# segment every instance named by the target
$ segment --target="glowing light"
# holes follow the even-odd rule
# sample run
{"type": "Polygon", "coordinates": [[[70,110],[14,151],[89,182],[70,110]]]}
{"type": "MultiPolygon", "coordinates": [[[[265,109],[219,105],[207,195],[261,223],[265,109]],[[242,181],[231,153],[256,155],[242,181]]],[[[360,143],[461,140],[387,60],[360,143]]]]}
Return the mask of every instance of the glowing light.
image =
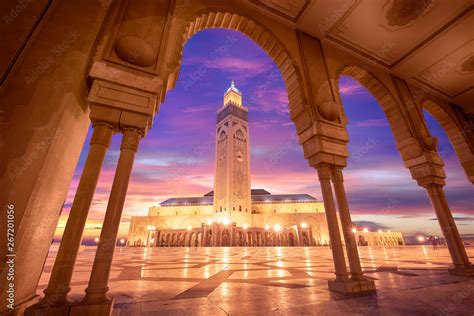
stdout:
{"type": "Polygon", "coordinates": [[[382,233],[382,230],[378,230],[378,233],[382,233]]]}
{"type": "Polygon", "coordinates": [[[387,233],[391,233],[390,229],[389,231],[388,229],[387,233]]]}
{"type": "Polygon", "coordinates": [[[303,228],[307,228],[309,226],[304,222],[302,223],[301,224],[302,229],[303,228]]]}
{"type": "Polygon", "coordinates": [[[123,239],[120,239],[120,243],[123,244],[125,243],[125,239],[121,238],[123,239]]]}
{"type": "Polygon", "coordinates": [[[213,221],[210,219],[208,219],[207,222],[208,225],[212,225],[213,221]]]}
{"type": "Polygon", "coordinates": [[[147,229],[151,231],[156,230],[156,227],[154,226],[148,226],[147,229]]]}
{"type": "Polygon", "coordinates": [[[228,225],[230,224],[230,221],[227,219],[223,221],[223,224],[227,226],[228,225]]]}
{"type": "Polygon", "coordinates": [[[274,226],[274,230],[277,232],[281,231],[282,228],[280,224],[275,224],[274,226]]]}
{"type": "Polygon", "coordinates": [[[99,242],[99,238],[97,237],[94,239],[95,243],[98,243],[99,242]]]}
{"type": "Polygon", "coordinates": [[[368,229],[367,228],[363,228],[363,232],[366,233],[368,232],[368,229]]]}
{"type": "Polygon", "coordinates": [[[424,236],[418,236],[417,239],[419,242],[424,242],[426,240],[424,236]]]}
{"type": "Polygon", "coordinates": [[[353,233],[356,233],[357,231],[356,227],[355,229],[354,227],[352,230],[353,233]]]}
{"type": "Polygon", "coordinates": [[[267,232],[270,228],[269,225],[265,225],[265,229],[267,232]]]}
{"type": "Polygon", "coordinates": [[[189,231],[193,228],[190,226],[188,226],[187,229],[189,231]]]}
{"type": "Polygon", "coordinates": [[[244,230],[248,229],[248,225],[246,224],[244,224],[243,227],[243,229],[246,229],[244,230]]]}

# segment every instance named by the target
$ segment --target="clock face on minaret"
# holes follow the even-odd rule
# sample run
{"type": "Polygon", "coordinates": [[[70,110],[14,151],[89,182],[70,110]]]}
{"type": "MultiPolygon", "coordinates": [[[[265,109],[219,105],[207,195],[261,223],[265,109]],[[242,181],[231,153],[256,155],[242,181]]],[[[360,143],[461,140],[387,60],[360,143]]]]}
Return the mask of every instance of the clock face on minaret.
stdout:
{"type": "Polygon", "coordinates": [[[250,184],[249,137],[248,114],[247,108],[242,105],[242,94],[235,86],[233,80],[231,84],[224,95],[224,103],[217,113],[216,136],[216,151],[215,170],[214,193],[214,207],[217,219],[225,221],[236,222],[238,226],[247,225],[251,225],[252,214],[250,205],[251,201],[250,184]]]}

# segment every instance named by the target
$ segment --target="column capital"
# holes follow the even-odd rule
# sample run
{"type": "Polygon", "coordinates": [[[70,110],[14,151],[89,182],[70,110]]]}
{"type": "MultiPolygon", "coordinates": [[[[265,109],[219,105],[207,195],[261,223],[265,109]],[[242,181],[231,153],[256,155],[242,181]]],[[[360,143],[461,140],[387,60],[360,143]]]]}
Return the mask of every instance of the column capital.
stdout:
{"type": "Polygon", "coordinates": [[[143,137],[143,131],[137,128],[131,127],[126,127],[122,129],[123,136],[120,149],[122,150],[127,149],[137,152],[139,143],[141,138],[143,137]]]}
{"type": "Polygon", "coordinates": [[[141,129],[145,134],[152,126],[154,116],[158,111],[160,98],[156,93],[152,93],[111,82],[95,79],[89,92],[88,101],[91,110],[90,114],[91,120],[105,122],[121,128],[131,126],[141,129]]]}
{"type": "Polygon", "coordinates": [[[114,130],[115,129],[113,125],[109,123],[100,121],[93,121],[92,124],[94,130],[91,138],[90,143],[91,145],[96,144],[98,144],[104,146],[108,148],[110,145],[112,137],[114,130]]]}
{"type": "Polygon", "coordinates": [[[342,171],[342,167],[336,166],[335,166],[331,168],[331,178],[333,182],[343,182],[344,180],[342,171]]]}
{"type": "Polygon", "coordinates": [[[442,184],[436,183],[428,183],[424,185],[424,187],[429,195],[430,196],[444,196],[444,190],[442,190],[443,186],[442,184]]]}
{"type": "Polygon", "coordinates": [[[331,172],[330,165],[326,164],[320,164],[316,166],[316,168],[318,173],[318,177],[320,181],[326,180],[330,180],[331,178],[331,172]]]}

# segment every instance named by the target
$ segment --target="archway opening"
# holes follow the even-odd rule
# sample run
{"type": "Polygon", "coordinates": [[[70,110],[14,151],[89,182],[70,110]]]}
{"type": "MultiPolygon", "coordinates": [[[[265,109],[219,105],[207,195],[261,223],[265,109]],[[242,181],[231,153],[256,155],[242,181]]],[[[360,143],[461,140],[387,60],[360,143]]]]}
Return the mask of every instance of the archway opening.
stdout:
{"type": "MultiPolygon", "coordinates": [[[[354,67],[348,67],[343,73],[339,80],[339,90],[345,116],[348,121],[347,128],[350,139],[348,146],[350,154],[345,174],[346,189],[353,220],[356,230],[377,232],[398,231],[402,232],[408,243],[417,243],[416,235],[442,235],[431,205],[423,189],[412,179],[408,169],[404,168],[401,156],[403,140],[399,135],[401,130],[406,129],[403,122],[396,113],[397,105],[389,92],[377,78],[368,72],[354,67]]],[[[455,200],[452,205],[457,205],[455,200]]]]}

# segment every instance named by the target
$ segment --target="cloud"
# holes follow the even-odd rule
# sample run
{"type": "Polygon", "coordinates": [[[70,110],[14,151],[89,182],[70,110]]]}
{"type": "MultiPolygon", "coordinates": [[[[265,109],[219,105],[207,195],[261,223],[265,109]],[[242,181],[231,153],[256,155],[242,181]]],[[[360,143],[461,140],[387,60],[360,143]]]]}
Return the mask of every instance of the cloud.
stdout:
{"type": "Polygon", "coordinates": [[[372,119],[363,121],[359,121],[355,123],[355,126],[362,127],[385,127],[389,126],[387,119],[383,118],[381,119],[372,119]]]}
{"type": "Polygon", "coordinates": [[[351,81],[341,80],[339,84],[339,91],[341,95],[349,96],[352,95],[358,95],[366,93],[367,91],[364,87],[357,82],[353,81],[351,81]]]}
{"type": "MultiPolygon", "coordinates": [[[[472,217],[455,217],[457,216],[453,217],[455,221],[469,221],[473,223],[474,223],[474,218],[472,217]]],[[[430,218],[429,220],[435,221],[439,220],[436,218],[430,218]]]]}
{"type": "Polygon", "coordinates": [[[222,70],[231,76],[234,77],[240,81],[250,78],[258,76],[272,69],[274,65],[272,61],[268,58],[260,59],[257,58],[249,59],[237,57],[222,57],[214,60],[200,56],[185,59],[182,64],[189,66],[205,67],[202,69],[213,69],[222,70]]]}

